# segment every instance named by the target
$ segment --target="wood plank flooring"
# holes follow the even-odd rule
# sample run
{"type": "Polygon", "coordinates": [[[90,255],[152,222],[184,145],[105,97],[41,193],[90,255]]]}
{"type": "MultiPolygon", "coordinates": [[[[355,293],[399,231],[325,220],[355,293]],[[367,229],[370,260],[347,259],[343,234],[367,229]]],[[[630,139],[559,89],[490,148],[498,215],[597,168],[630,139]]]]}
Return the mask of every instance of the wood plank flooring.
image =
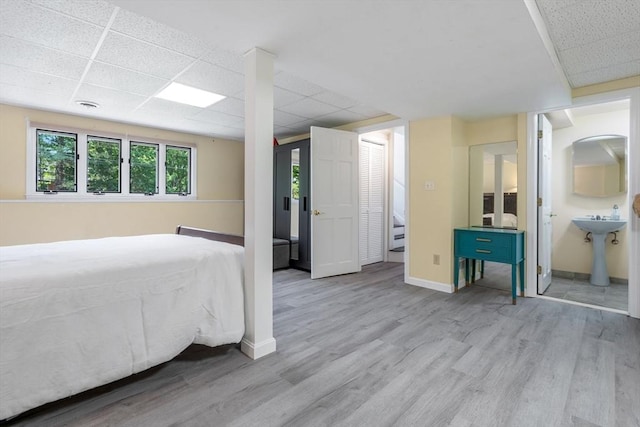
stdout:
{"type": "Polygon", "coordinates": [[[541,299],[519,298],[515,307],[508,292],[475,285],[450,295],[403,284],[403,265],[381,263],[365,267],[361,273],[311,281],[307,273],[290,269],[274,273],[274,329],[278,352],[253,362],[234,347],[219,350],[194,345],[173,361],[130,378],[37,409],[5,424],[23,426],[105,426],[449,426],[640,426],[640,321],[625,316],[541,299]]]}

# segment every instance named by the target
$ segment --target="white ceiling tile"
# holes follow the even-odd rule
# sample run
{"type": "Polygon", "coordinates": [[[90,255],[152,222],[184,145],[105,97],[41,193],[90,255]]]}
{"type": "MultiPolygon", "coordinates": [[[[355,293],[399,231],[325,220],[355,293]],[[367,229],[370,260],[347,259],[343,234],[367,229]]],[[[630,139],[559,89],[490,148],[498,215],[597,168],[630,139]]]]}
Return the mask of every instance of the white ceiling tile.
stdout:
{"type": "Polygon", "coordinates": [[[60,12],[82,20],[102,26],[106,26],[115,8],[116,7],[106,1],[92,0],[31,0],[31,2],[40,6],[60,12]]]}
{"type": "Polygon", "coordinates": [[[298,135],[305,132],[299,132],[287,127],[275,126],[274,129],[274,137],[276,137],[276,139],[282,139],[298,135]]]}
{"type": "Polygon", "coordinates": [[[548,29],[556,49],[560,51],[593,42],[627,32],[640,31],[640,13],[638,13],[638,0],[579,1],[573,0],[566,0],[539,1],[540,9],[545,17],[548,29]]]}
{"type": "Polygon", "coordinates": [[[208,47],[202,41],[170,27],[134,13],[121,9],[118,13],[111,28],[113,30],[152,44],[178,52],[185,55],[197,58],[207,51],[208,47]]]}
{"type": "Polygon", "coordinates": [[[244,116],[244,101],[236,98],[228,97],[224,99],[207,108],[207,109],[232,115],[242,117],[244,116]]]}
{"type": "Polygon", "coordinates": [[[83,82],[95,85],[146,96],[150,96],[155,94],[166,85],[169,83],[169,80],[154,77],[144,74],[96,61],[97,62],[93,62],[83,82]]]}
{"type": "Polygon", "coordinates": [[[26,88],[24,87],[0,83],[0,103],[4,103],[24,106],[42,109],[49,109],[60,110],[64,108],[68,101],[68,97],[63,99],[59,94],[44,92],[38,89],[26,88]]]}
{"type": "Polygon", "coordinates": [[[193,58],[126,36],[110,31],[96,57],[96,60],[159,77],[169,79],[173,78],[193,62],[193,58]]]}
{"type": "Polygon", "coordinates": [[[202,108],[158,98],[150,98],[147,102],[138,109],[138,111],[156,114],[161,114],[171,116],[175,118],[185,118],[190,117],[199,113],[203,110],[202,108]]]}
{"type": "Polygon", "coordinates": [[[611,66],[579,73],[568,75],[568,78],[572,87],[580,87],[608,81],[615,80],[627,77],[640,75],[640,60],[622,64],[613,64],[611,66]]]}
{"type": "Polygon", "coordinates": [[[277,108],[302,100],[306,96],[296,93],[274,86],[274,107],[277,108]]]}
{"type": "Polygon", "coordinates": [[[10,37],[4,36],[0,36],[0,62],[16,66],[38,72],[46,73],[65,78],[79,79],[82,75],[86,66],[88,59],[77,56],[64,53],[40,46],[29,43],[10,37]]]}
{"type": "Polygon", "coordinates": [[[313,95],[312,98],[325,103],[344,109],[351,107],[357,104],[355,100],[338,94],[333,92],[328,91],[324,91],[320,93],[313,95]]]}
{"type": "Polygon", "coordinates": [[[176,82],[192,86],[201,89],[211,91],[218,94],[230,96],[239,91],[244,87],[244,76],[240,74],[208,63],[203,61],[198,61],[185,72],[175,79],[176,82]]]}
{"type": "Polygon", "coordinates": [[[0,22],[0,33],[28,41],[33,43],[86,57],[90,57],[98,42],[103,31],[101,27],[55,12],[21,1],[3,1],[1,5],[0,22]]]}
{"type": "Polygon", "coordinates": [[[319,117],[318,119],[325,122],[329,122],[336,126],[343,125],[349,123],[360,121],[366,119],[366,117],[348,110],[341,110],[336,112],[326,115],[319,117]]]}
{"type": "Polygon", "coordinates": [[[233,53],[224,49],[216,48],[211,48],[202,54],[201,59],[207,62],[239,73],[244,74],[244,59],[243,55],[233,53]]]}
{"type": "Polygon", "coordinates": [[[4,64],[0,64],[0,82],[4,84],[8,84],[36,90],[56,95],[62,98],[62,103],[67,102],[75,89],[77,84],[75,80],[61,78],[47,74],[35,72],[26,69],[4,64]]]}
{"type": "Polygon", "coordinates": [[[198,113],[189,117],[192,120],[200,121],[210,123],[226,126],[231,128],[244,129],[244,117],[240,117],[216,111],[206,109],[198,113]]]}
{"type": "Polygon", "coordinates": [[[281,111],[276,109],[274,112],[274,124],[278,126],[289,126],[306,120],[307,118],[296,115],[281,111]]]}
{"type": "Polygon", "coordinates": [[[384,111],[369,107],[365,105],[354,105],[353,107],[346,109],[352,112],[360,115],[367,119],[371,119],[377,117],[383,116],[388,113],[385,113],[384,111]]]}
{"type": "Polygon", "coordinates": [[[274,77],[274,85],[287,90],[298,93],[305,96],[311,96],[324,91],[326,89],[285,72],[279,72],[274,77]]]}
{"type": "Polygon", "coordinates": [[[640,31],[636,32],[630,32],[573,48],[562,51],[559,55],[564,69],[567,74],[573,74],[607,67],[613,64],[620,63],[625,63],[640,59],[640,31]]]}
{"type": "Polygon", "coordinates": [[[307,118],[311,118],[328,114],[339,111],[339,108],[320,102],[310,98],[305,98],[297,102],[281,107],[280,110],[293,114],[307,118]]]}
{"type": "Polygon", "coordinates": [[[83,84],[79,89],[73,101],[82,100],[97,102],[101,107],[95,111],[102,111],[112,113],[117,113],[120,117],[125,117],[147,98],[141,96],[124,92],[87,84],[83,84]]]}
{"type": "Polygon", "coordinates": [[[387,114],[383,111],[377,109],[362,105],[356,105],[347,109],[352,112],[363,116],[366,118],[372,118],[381,116],[387,114]]]}

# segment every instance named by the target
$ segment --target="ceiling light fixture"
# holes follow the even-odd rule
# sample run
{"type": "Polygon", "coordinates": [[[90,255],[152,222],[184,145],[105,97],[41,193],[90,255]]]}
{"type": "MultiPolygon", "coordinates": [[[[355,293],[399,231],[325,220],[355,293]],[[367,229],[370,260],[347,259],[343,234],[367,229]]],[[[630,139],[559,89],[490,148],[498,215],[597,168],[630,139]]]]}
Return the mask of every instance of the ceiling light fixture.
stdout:
{"type": "Polygon", "coordinates": [[[225,98],[225,96],[173,82],[172,83],[155,96],[155,97],[171,101],[190,105],[202,108],[205,108],[218,102],[225,98]]]}
{"type": "Polygon", "coordinates": [[[75,101],[75,103],[88,109],[100,108],[99,107],[101,106],[97,103],[92,101],[81,100],[75,101]]]}

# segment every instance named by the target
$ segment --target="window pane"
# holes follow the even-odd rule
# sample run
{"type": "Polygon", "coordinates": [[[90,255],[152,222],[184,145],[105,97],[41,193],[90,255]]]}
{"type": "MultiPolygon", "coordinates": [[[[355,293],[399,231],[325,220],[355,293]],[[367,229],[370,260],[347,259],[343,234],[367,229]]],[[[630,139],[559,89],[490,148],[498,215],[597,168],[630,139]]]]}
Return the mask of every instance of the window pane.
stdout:
{"type": "Polygon", "coordinates": [[[87,192],[120,192],[120,176],[121,168],[120,153],[121,141],[117,139],[102,138],[89,136],[87,143],[87,192]]]}
{"type": "Polygon", "coordinates": [[[65,133],[41,130],[36,130],[36,137],[37,143],[36,152],[36,191],[41,191],[76,192],[76,157],[77,135],[65,133]]]}
{"type": "Polygon", "coordinates": [[[132,142],[130,152],[130,193],[144,193],[157,194],[158,145],[152,144],[136,143],[132,142]]]}
{"type": "Polygon", "coordinates": [[[187,148],[171,147],[167,146],[166,151],[166,194],[178,194],[182,193],[186,194],[190,194],[190,158],[191,150],[187,148]]]}

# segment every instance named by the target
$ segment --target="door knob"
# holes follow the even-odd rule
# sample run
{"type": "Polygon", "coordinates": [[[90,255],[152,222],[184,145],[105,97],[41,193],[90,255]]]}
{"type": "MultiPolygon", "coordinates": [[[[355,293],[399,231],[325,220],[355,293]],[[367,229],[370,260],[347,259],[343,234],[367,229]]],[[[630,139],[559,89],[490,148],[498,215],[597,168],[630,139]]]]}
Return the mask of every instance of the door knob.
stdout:
{"type": "Polygon", "coordinates": [[[311,212],[314,213],[312,214],[316,216],[321,214],[324,213],[319,211],[315,209],[311,212]]]}

